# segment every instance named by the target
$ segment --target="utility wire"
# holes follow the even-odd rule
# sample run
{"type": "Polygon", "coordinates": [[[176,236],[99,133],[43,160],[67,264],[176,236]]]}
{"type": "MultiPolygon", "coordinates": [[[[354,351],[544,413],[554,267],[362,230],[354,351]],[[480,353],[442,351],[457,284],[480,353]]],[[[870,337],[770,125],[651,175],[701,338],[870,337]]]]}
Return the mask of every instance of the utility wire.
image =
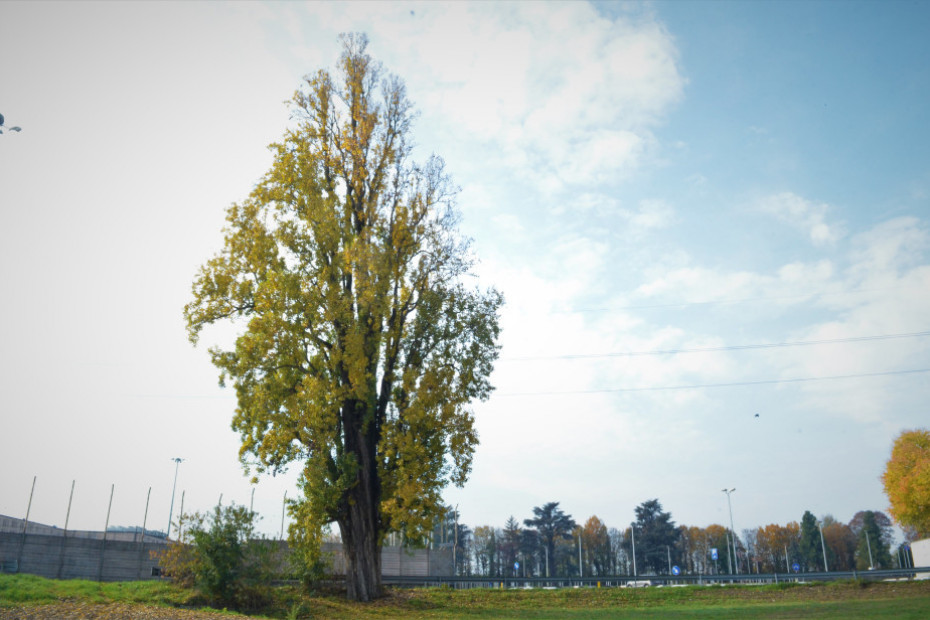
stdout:
{"type": "Polygon", "coordinates": [[[528,361],[565,359],[563,360],[620,357],[630,357],[656,355],[667,355],[689,353],[730,351],[774,348],[871,341],[918,337],[930,336],[930,331],[853,337],[804,341],[794,341],[774,343],[769,343],[677,349],[619,352],[588,354],[570,354],[547,356],[537,356],[502,358],[502,361],[528,361]]]}
{"type": "Polygon", "coordinates": [[[683,308],[693,306],[732,305],[747,303],[777,301],[794,299],[825,298],[865,293],[882,292],[910,288],[905,286],[896,287],[867,288],[828,292],[818,291],[790,295],[725,299],[700,301],[688,301],[654,304],[636,304],[600,307],[566,309],[562,310],[553,310],[552,313],[563,314],[608,312],[619,310],[641,310],[671,308],[683,308]]]}
{"type": "Polygon", "coordinates": [[[765,385],[837,380],[856,378],[873,377],[925,373],[930,372],[930,368],[923,368],[870,373],[864,373],[818,377],[793,378],[707,384],[644,387],[638,388],[625,388],[557,391],[513,393],[503,393],[499,396],[513,397],[518,396],[578,395],[583,394],[615,393],[681,390],[694,389],[765,385]]]}

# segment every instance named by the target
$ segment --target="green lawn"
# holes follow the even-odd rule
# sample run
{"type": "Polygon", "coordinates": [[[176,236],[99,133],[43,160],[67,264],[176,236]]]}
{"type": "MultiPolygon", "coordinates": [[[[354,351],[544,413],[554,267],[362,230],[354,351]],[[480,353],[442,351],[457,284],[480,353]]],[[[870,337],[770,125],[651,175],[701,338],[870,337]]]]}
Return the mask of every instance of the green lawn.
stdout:
{"type": "MultiPolygon", "coordinates": [[[[891,618],[901,620],[930,618],[930,581],[886,583],[848,582],[828,584],[751,586],[620,589],[509,590],[391,589],[386,597],[372,604],[351,603],[335,592],[308,595],[291,588],[275,588],[270,603],[256,615],[269,618],[361,618],[528,618],[643,619],[812,618],[891,618]]],[[[99,583],[84,581],[58,581],[23,575],[0,575],[0,616],[26,605],[39,612],[42,605],[78,603],[148,605],[146,618],[152,608],[163,608],[167,619],[182,608],[198,608],[204,603],[194,592],[162,582],[99,583]]]]}
{"type": "Polygon", "coordinates": [[[167,582],[151,581],[102,583],[84,580],[53,580],[31,575],[11,574],[0,574],[0,607],[10,607],[15,605],[51,603],[63,600],[71,600],[98,603],[118,602],[133,603],[146,603],[171,606],[183,604],[191,598],[192,593],[167,582]]]}

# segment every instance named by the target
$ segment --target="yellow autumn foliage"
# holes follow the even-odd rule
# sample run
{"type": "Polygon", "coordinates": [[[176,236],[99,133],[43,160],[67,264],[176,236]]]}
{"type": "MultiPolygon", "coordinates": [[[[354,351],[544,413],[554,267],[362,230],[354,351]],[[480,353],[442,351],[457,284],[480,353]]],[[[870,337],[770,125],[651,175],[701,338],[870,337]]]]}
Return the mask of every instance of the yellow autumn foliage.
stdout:
{"type": "Polygon", "coordinates": [[[184,308],[190,340],[196,344],[204,326],[229,320],[242,329],[231,349],[211,348],[212,362],[220,369],[221,381],[233,383],[238,401],[231,425],[241,436],[240,458],[247,468],[274,474],[297,462],[302,468],[300,483],[303,496],[292,505],[292,540],[304,547],[308,566],[317,561],[313,548],[327,524],[337,523],[346,549],[350,597],[368,600],[380,590],[380,545],[389,532],[400,532],[408,542],[424,538],[442,508],[441,491],[448,483],[463,485],[469,473],[477,439],[470,403],[487,398],[493,389],[488,380],[498,353],[500,293],[466,285],[472,263],[468,241],[457,234],[456,190],[436,155],[421,164],[411,161],[410,131],[413,113],[401,80],[385,73],[367,53],[365,36],[347,35],[337,75],[318,70],[292,98],[294,125],[273,148],[274,164],[244,202],[228,207],[223,250],[202,267],[193,284],[193,301],[184,308]]]}
{"type": "Polygon", "coordinates": [[[905,430],[895,439],[891,454],[882,477],[884,488],[890,503],[890,513],[899,525],[916,529],[918,536],[925,537],[930,535],[930,430],[926,429],[905,430]]]}

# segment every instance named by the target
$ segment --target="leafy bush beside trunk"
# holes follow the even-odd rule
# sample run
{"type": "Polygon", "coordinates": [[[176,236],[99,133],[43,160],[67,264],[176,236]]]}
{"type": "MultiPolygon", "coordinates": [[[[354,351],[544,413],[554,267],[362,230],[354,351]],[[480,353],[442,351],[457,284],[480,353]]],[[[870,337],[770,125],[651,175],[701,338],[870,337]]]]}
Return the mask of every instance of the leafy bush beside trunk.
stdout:
{"type": "Polygon", "coordinates": [[[244,609],[258,608],[267,599],[271,579],[280,572],[280,557],[271,541],[254,538],[256,514],[245,507],[233,504],[226,506],[216,506],[212,512],[188,514],[180,517],[181,533],[179,540],[170,542],[160,558],[160,566],[167,577],[180,585],[194,588],[212,604],[244,609]]]}

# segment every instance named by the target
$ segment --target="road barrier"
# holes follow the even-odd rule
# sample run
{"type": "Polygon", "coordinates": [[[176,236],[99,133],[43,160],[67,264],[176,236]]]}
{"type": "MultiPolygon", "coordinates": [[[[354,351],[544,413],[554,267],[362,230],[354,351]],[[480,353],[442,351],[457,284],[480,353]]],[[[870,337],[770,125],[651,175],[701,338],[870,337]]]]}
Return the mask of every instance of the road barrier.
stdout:
{"type": "Polygon", "coordinates": [[[640,575],[635,578],[631,575],[580,577],[541,577],[507,578],[476,576],[450,577],[383,577],[383,584],[404,587],[448,587],[457,589],[480,588],[507,589],[524,589],[537,588],[548,589],[585,587],[589,588],[606,587],[669,587],[689,585],[755,585],[781,583],[796,583],[847,580],[905,580],[930,577],[930,567],[901,569],[790,573],[734,574],[702,575],[640,575]]]}

